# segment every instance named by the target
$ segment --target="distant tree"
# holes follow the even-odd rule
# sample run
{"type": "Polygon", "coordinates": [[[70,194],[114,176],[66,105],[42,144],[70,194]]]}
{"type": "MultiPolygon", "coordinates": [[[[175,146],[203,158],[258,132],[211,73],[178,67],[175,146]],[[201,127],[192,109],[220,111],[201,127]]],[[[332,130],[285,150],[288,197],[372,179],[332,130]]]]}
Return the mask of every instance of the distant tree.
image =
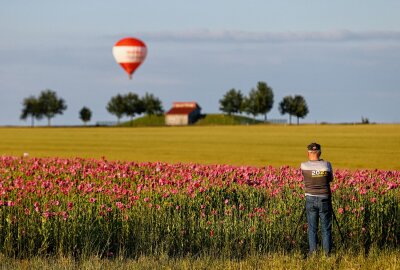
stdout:
{"type": "Polygon", "coordinates": [[[289,114],[289,124],[291,124],[291,117],[294,113],[293,101],[293,97],[291,96],[285,96],[279,104],[279,110],[282,115],[287,114],[285,113],[289,114]]]}
{"type": "Polygon", "coordinates": [[[253,118],[257,118],[256,117],[259,113],[259,111],[257,101],[257,92],[254,88],[252,89],[251,89],[248,96],[244,98],[243,107],[243,111],[248,114],[253,115],[253,118]]]}
{"type": "Polygon", "coordinates": [[[87,125],[85,124],[91,120],[92,113],[90,109],[86,107],[84,107],[80,110],[79,115],[80,113],[80,119],[85,123],[83,124],[87,125]]]}
{"type": "Polygon", "coordinates": [[[124,96],[123,97],[125,105],[125,113],[128,117],[129,115],[131,119],[132,120],[135,115],[138,115],[144,112],[145,108],[144,107],[143,101],[141,100],[137,94],[131,92],[124,96]]]}
{"type": "Polygon", "coordinates": [[[233,113],[240,113],[242,112],[243,104],[243,96],[240,90],[237,90],[233,88],[227,92],[223,97],[223,98],[219,100],[220,106],[220,110],[230,115],[233,113]]]}
{"type": "Polygon", "coordinates": [[[267,121],[267,113],[272,109],[274,101],[274,96],[272,88],[267,85],[267,83],[263,82],[258,82],[257,87],[257,95],[256,97],[257,101],[256,101],[258,109],[258,113],[264,115],[264,121],[267,121]]]}
{"type": "Polygon", "coordinates": [[[41,92],[38,99],[39,107],[39,111],[41,115],[45,116],[48,120],[48,126],[52,125],[51,124],[51,118],[52,118],[57,114],[63,114],[63,111],[67,109],[65,102],[62,98],[58,98],[56,92],[49,89],[46,89],[41,92]]]}
{"type": "Polygon", "coordinates": [[[148,115],[161,114],[163,113],[163,109],[161,100],[156,97],[152,94],[146,93],[142,100],[144,107],[144,112],[148,115]]]}
{"type": "Polygon", "coordinates": [[[305,100],[302,96],[298,95],[293,96],[287,96],[283,98],[279,105],[279,110],[281,114],[285,114],[288,113],[289,115],[289,124],[291,124],[291,117],[296,115],[297,119],[297,124],[299,124],[299,118],[304,118],[308,113],[309,112],[308,107],[305,100]]]}
{"type": "Polygon", "coordinates": [[[265,82],[258,82],[256,89],[252,88],[249,93],[248,97],[244,97],[243,108],[245,112],[254,116],[254,118],[259,114],[264,115],[264,121],[267,121],[267,114],[271,109],[273,105],[274,99],[272,88],[268,86],[265,82]]]}
{"type": "Polygon", "coordinates": [[[294,114],[297,118],[297,125],[299,125],[299,118],[304,118],[308,113],[309,112],[307,104],[305,100],[302,96],[298,95],[296,95],[293,100],[294,111],[293,116],[294,114]]]}
{"type": "Polygon", "coordinates": [[[368,118],[364,118],[362,115],[361,119],[361,123],[364,124],[369,124],[370,122],[368,118]]]}
{"type": "Polygon", "coordinates": [[[35,118],[39,120],[41,119],[43,115],[40,112],[39,102],[38,101],[36,97],[32,96],[29,97],[24,99],[22,105],[23,103],[23,107],[22,112],[20,118],[24,120],[28,117],[30,116],[31,118],[31,125],[33,128],[34,124],[34,120],[35,118]]]}
{"type": "Polygon", "coordinates": [[[120,123],[120,119],[126,112],[125,100],[123,96],[119,94],[115,95],[117,96],[112,97],[108,103],[106,108],[108,111],[110,113],[116,116],[117,118],[118,124],[120,123]]]}

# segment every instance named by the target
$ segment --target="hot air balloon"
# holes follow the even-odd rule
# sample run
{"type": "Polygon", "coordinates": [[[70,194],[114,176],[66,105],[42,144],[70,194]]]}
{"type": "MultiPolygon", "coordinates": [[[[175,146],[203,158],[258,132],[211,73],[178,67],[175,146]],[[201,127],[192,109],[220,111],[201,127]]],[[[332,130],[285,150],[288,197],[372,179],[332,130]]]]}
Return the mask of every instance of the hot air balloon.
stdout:
{"type": "Polygon", "coordinates": [[[144,42],[138,39],[130,37],[128,37],[120,40],[114,45],[113,50],[113,55],[117,63],[121,65],[121,67],[128,73],[130,80],[132,77],[132,75],[137,68],[141,65],[145,58],[147,54],[147,48],[144,42]]]}

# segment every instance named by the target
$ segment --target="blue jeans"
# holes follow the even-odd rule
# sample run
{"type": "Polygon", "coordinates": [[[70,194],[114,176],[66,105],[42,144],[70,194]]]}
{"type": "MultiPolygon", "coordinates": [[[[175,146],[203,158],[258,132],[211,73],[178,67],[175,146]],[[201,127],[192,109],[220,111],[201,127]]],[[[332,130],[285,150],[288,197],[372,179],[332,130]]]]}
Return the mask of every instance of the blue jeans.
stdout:
{"type": "Polygon", "coordinates": [[[308,231],[309,249],[310,253],[314,252],[317,248],[318,236],[318,224],[320,219],[321,223],[322,245],[326,254],[330,254],[333,245],[332,236],[332,207],[331,198],[318,197],[314,196],[306,196],[306,211],[308,226],[308,231]]]}

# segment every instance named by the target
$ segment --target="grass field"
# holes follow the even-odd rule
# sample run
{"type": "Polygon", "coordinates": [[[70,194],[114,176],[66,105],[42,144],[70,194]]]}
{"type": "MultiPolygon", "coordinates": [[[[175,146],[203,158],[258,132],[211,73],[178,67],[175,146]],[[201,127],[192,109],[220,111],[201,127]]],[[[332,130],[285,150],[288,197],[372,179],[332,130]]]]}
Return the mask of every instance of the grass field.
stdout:
{"type": "Polygon", "coordinates": [[[205,126],[175,127],[119,128],[44,128],[0,128],[0,154],[19,156],[26,152],[32,157],[45,157],[52,156],[65,157],[104,158],[112,160],[149,161],[163,161],[175,163],[181,162],[188,163],[248,165],[260,166],[271,165],[277,167],[284,165],[297,166],[306,158],[305,146],[314,140],[322,144],[323,158],[332,162],[334,168],[358,169],[356,168],[400,169],[400,125],[302,125],[298,126],[276,125],[256,125],[254,126],[205,126]]]}
{"type": "Polygon", "coordinates": [[[77,261],[71,258],[34,258],[27,260],[16,260],[0,256],[0,269],[89,269],[138,269],[142,270],[169,269],[189,270],[198,269],[233,270],[240,269],[244,270],[261,269],[272,269],[277,270],[282,269],[342,269],[346,270],[350,269],[359,270],[379,269],[392,270],[398,269],[399,258],[399,254],[393,252],[383,253],[376,253],[366,257],[359,254],[353,254],[351,253],[337,254],[330,257],[318,256],[304,260],[301,254],[286,255],[284,254],[275,254],[260,256],[254,256],[238,261],[226,259],[219,259],[207,257],[197,258],[183,258],[175,259],[164,256],[158,257],[141,257],[136,260],[120,258],[113,260],[107,260],[96,257],[92,257],[81,261],[77,261]]]}

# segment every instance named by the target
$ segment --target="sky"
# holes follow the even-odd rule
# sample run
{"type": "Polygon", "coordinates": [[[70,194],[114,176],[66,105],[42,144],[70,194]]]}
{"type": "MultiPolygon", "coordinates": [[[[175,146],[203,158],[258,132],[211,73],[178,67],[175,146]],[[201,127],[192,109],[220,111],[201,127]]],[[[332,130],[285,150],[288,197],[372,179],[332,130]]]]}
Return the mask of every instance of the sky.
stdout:
{"type": "MultiPolygon", "coordinates": [[[[108,1],[104,0],[45,0],[31,1],[13,0],[0,3],[0,125],[30,126],[30,120],[20,120],[23,98],[37,96],[45,89],[51,89],[64,99],[68,108],[62,115],[54,116],[52,125],[80,125],[79,112],[84,105],[93,112],[91,123],[117,120],[105,109],[112,96],[132,92],[142,96],[146,93],[152,93],[162,101],[164,110],[169,110],[173,101],[196,101],[202,108],[202,113],[220,113],[219,101],[228,90],[234,88],[246,95],[262,80],[274,90],[274,106],[268,114],[268,119],[289,119],[279,113],[278,104],[286,95],[302,95],[308,104],[309,114],[300,122],[309,123],[328,123],[360,122],[362,117],[378,123],[400,123],[400,39],[400,1],[348,0],[328,1],[322,0],[294,1],[240,0],[196,1],[191,0],[147,1],[123,0],[108,1]],[[144,63],[136,70],[131,81],[113,58],[112,47],[120,38],[135,37],[144,41],[149,49],[144,63]]],[[[44,118],[36,125],[48,125],[44,118]]]]}

